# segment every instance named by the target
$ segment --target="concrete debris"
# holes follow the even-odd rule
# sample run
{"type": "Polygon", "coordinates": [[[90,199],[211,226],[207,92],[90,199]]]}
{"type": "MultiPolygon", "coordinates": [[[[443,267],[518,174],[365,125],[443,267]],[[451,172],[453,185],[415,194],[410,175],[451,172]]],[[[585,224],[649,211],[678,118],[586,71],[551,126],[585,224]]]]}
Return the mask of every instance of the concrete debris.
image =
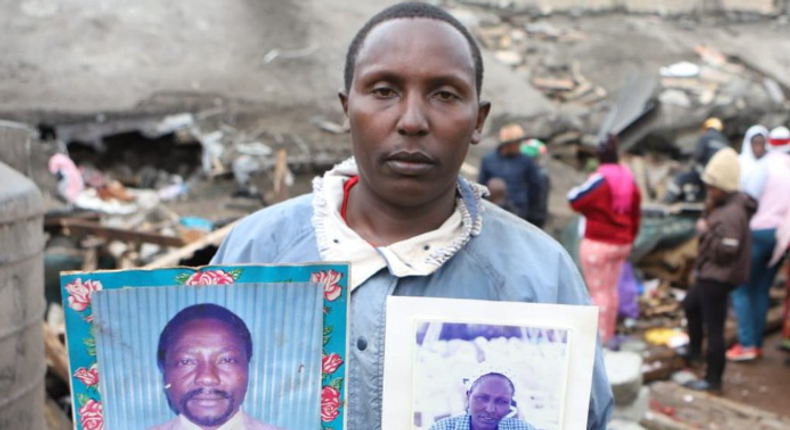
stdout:
{"type": "Polygon", "coordinates": [[[766,91],[774,103],[780,106],[785,106],[787,100],[779,84],[773,79],[766,76],[763,80],[763,84],[766,91]]]}
{"type": "Polygon", "coordinates": [[[334,134],[345,134],[346,132],[343,125],[339,124],[329,121],[321,119],[317,119],[312,122],[322,130],[329,133],[334,134]]]}
{"type": "Polygon", "coordinates": [[[522,63],[523,59],[518,53],[511,51],[497,51],[494,55],[497,60],[502,63],[509,66],[516,66],[522,63]]]}
{"type": "Polygon", "coordinates": [[[688,95],[684,91],[675,89],[667,89],[660,94],[659,99],[661,103],[672,105],[680,107],[687,108],[691,107],[692,103],[688,95]]]}
{"type": "Polygon", "coordinates": [[[659,72],[662,77],[689,78],[698,76],[700,73],[700,67],[695,64],[688,62],[679,62],[666,67],[662,67],[659,72]]]}
{"type": "Polygon", "coordinates": [[[560,79],[544,78],[536,77],[531,80],[533,85],[542,90],[547,91],[570,91],[575,89],[576,85],[572,80],[568,79],[560,79]]]}
{"type": "Polygon", "coordinates": [[[312,44],[304,48],[294,50],[290,50],[275,48],[269,51],[263,58],[263,64],[268,64],[278,59],[295,59],[309,56],[316,52],[320,47],[316,44],[312,44]]]}

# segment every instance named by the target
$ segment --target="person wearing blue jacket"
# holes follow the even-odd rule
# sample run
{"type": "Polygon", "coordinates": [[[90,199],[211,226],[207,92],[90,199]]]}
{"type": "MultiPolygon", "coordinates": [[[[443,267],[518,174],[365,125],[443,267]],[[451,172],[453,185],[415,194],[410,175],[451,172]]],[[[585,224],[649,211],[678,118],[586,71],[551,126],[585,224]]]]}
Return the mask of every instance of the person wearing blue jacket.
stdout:
{"type": "MultiPolygon", "coordinates": [[[[345,86],[339,95],[355,156],[313,181],[313,192],[262,210],[243,219],[226,238],[211,262],[215,264],[271,263],[278,264],[329,261],[350,261],[350,316],[347,393],[347,430],[376,430],[381,428],[385,319],[388,295],[590,305],[590,300],[582,278],[571,259],[558,243],[534,226],[482,199],[486,189],[458,175],[470,144],[478,144],[491,104],[480,99],[483,65],[479,49],[467,29],[443,9],[424,3],[401,3],[388,8],[373,17],[362,28],[349,46],[345,72],[345,86]]],[[[587,429],[605,429],[614,405],[599,346],[596,351],[587,429]]]]}
{"type": "Polygon", "coordinates": [[[538,213],[544,185],[538,167],[531,157],[521,152],[522,141],[527,139],[523,130],[517,123],[501,128],[499,138],[500,142],[497,148],[483,157],[481,164],[478,181],[480,184],[487,185],[492,178],[500,178],[506,182],[509,198],[517,210],[516,215],[542,228],[545,217],[538,213]]]}

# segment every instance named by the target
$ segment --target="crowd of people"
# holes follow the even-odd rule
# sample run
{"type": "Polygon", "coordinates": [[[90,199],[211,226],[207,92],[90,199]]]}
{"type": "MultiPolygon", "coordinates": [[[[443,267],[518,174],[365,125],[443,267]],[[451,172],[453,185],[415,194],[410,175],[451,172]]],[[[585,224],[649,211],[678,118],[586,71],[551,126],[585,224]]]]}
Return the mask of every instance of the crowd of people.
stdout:
{"type": "MultiPolygon", "coordinates": [[[[703,337],[707,335],[706,372],[705,378],[688,383],[691,388],[710,391],[720,390],[726,361],[741,362],[761,359],[769,300],[769,293],[790,243],[790,131],[782,126],[769,130],[761,125],[752,126],[746,132],[738,155],[723,132],[724,124],[719,118],[709,118],[704,124],[692,158],[692,167],[676,176],[669,185],[663,200],[667,204],[677,202],[704,202],[704,210],[697,224],[698,248],[694,274],[695,282],[683,302],[688,324],[689,348],[684,353],[690,363],[702,362],[703,337]],[[738,343],[726,350],[724,329],[731,302],[738,325],[738,343]]],[[[609,135],[596,149],[598,167],[585,183],[571,190],[567,198],[571,208],[581,215],[579,257],[583,276],[593,302],[600,309],[599,334],[604,345],[614,347],[619,305],[618,285],[622,271],[639,231],[641,210],[640,191],[629,168],[620,162],[617,136],[609,135]]],[[[491,201],[541,228],[545,222],[549,185],[548,174],[539,159],[546,151],[545,145],[533,139],[527,140],[520,125],[508,125],[500,130],[499,147],[483,159],[479,180],[491,190],[491,201]]],[[[790,351],[790,288],[789,284],[782,341],[779,348],[790,351]]]]}
{"type": "MultiPolygon", "coordinates": [[[[726,361],[741,362],[761,359],[769,300],[769,293],[790,244],[790,133],[783,125],[770,130],[760,124],[749,128],[745,134],[739,156],[724,135],[722,121],[711,117],[705,123],[693,157],[693,168],[680,174],[669,185],[664,202],[704,202],[704,210],[697,223],[698,249],[694,271],[694,283],[682,303],[688,322],[689,347],[684,353],[690,363],[706,362],[705,378],[687,383],[693,390],[720,391],[726,361]],[[723,335],[730,303],[737,320],[737,343],[727,351],[723,335]],[[703,339],[707,336],[707,350],[703,360],[703,339]]],[[[599,145],[597,155],[599,167],[584,184],[573,189],[568,196],[570,206],[582,215],[583,239],[580,244],[579,255],[583,275],[593,301],[600,309],[599,332],[604,345],[610,345],[614,337],[618,311],[618,284],[623,266],[628,258],[640,224],[640,192],[628,167],[619,163],[616,137],[610,136],[599,145]]],[[[782,343],[778,346],[790,352],[790,286],[789,282],[782,343]]]]}

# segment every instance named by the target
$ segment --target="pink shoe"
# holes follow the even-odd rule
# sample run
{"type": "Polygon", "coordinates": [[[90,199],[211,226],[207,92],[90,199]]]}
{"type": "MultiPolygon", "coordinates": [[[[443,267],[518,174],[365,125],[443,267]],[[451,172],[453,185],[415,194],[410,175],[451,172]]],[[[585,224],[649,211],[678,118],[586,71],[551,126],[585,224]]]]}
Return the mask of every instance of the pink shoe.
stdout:
{"type": "Polygon", "coordinates": [[[741,362],[750,361],[754,360],[758,358],[758,349],[755,347],[747,347],[745,348],[738,344],[729,349],[726,354],[726,358],[731,361],[736,362],[741,362]]]}

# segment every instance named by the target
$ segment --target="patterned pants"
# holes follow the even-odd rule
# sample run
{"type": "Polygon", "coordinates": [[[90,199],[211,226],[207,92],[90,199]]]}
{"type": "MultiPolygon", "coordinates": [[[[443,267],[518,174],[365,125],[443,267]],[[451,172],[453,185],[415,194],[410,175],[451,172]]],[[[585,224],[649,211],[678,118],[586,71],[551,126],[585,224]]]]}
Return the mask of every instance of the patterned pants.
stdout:
{"type": "Polygon", "coordinates": [[[580,245],[579,254],[584,278],[594,304],[599,307],[599,332],[602,342],[606,343],[614,336],[618,312],[619,301],[618,292],[618,284],[623,266],[631,252],[632,244],[612,244],[583,238],[580,245]]]}

